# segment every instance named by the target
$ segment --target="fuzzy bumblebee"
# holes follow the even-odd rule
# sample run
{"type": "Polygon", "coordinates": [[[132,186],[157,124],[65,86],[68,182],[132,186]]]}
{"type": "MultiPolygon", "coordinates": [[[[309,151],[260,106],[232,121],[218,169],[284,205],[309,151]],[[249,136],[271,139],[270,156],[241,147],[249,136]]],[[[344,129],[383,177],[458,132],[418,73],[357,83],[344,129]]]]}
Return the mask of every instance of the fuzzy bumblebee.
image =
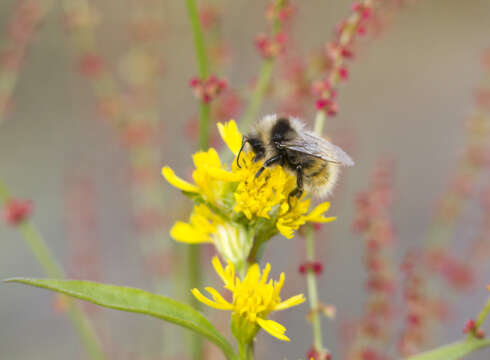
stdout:
{"type": "Polygon", "coordinates": [[[268,167],[275,165],[280,165],[287,171],[294,174],[297,180],[297,187],[288,195],[300,197],[305,191],[315,197],[326,197],[333,189],[337,181],[341,166],[353,166],[354,162],[341,148],[305,129],[304,123],[297,118],[287,117],[279,117],[275,115],[268,115],[255,124],[250,133],[243,137],[241,149],[237,157],[237,166],[240,166],[240,154],[248,143],[255,156],[253,161],[264,160],[264,164],[254,176],[258,177],[268,167]]]}

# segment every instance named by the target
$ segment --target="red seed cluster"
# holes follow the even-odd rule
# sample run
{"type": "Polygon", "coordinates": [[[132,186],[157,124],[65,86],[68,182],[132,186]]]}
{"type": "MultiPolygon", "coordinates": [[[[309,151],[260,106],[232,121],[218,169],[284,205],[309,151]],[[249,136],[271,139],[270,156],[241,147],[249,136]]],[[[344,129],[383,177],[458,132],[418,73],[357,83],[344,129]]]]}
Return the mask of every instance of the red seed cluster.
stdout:
{"type": "Polygon", "coordinates": [[[439,223],[448,225],[455,222],[459,218],[464,205],[471,195],[473,195],[478,183],[478,175],[484,170],[490,169],[490,146],[487,141],[490,135],[490,118],[484,115],[484,111],[479,107],[482,105],[477,103],[477,110],[470,115],[466,121],[466,129],[467,143],[462,157],[455,168],[456,170],[450,181],[447,189],[441,197],[436,208],[435,221],[439,223]]]}
{"type": "Polygon", "coordinates": [[[290,4],[288,0],[284,1],[274,1],[269,4],[266,13],[266,17],[272,29],[270,35],[262,34],[257,35],[255,39],[255,45],[260,55],[266,59],[272,59],[285,52],[287,37],[283,29],[287,20],[289,20],[294,12],[294,7],[290,4]]]}
{"type": "Polygon", "coordinates": [[[12,226],[16,226],[28,219],[32,212],[33,208],[33,204],[31,200],[23,200],[10,198],[4,205],[3,214],[3,218],[7,224],[12,226]]]}
{"type": "Polygon", "coordinates": [[[203,28],[207,30],[211,28],[216,25],[219,21],[220,19],[220,15],[218,9],[212,4],[208,4],[207,2],[207,4],[200,6],[199,11],[198,9],[200,22],[203,28]]]}
{"type": "Polygon", "coordinates": [[[471,245],[470,252],[469,262],[474,265],[487,262],[490,255],[490,186],[490,182],[486,187],[481,193],[480,200],[481,211],[483,215],[483,217],[480,222],[480,227],[471,245]]]}
{"type": "Polygon", "coordinates": [[[201,101],[205,103],[209,103],[213,100],[219,95],[227,88],[228,84],[226,80],[220,79],[214,75],[210,75],[206,80],[202,80],[197,77],[192,78],[189,83],[190,86],[193,90],[195,96],[201,101]]]}
{"type": "Polygon", "coordinates": [[[398,340],[398,350],[400,357],[404,358],[418,353],[427,346],[427,343],[430,339],[428,332],[430,330],[429,323],[435,320],[447,317],[447,304],[441,300],[433,299],[428,296],[427,268],[425,267],[423,254],[415,250],[411,250],[406,253],[400,268],[404,278],[403,285],[403,308],[405,311],[405,319],[402,330],[398,340]]]}
{"type": "Polygon", "coordinates": [[[78,70],[81,75],[90,78],[95,78],[101,75],[104,66],[103,59],[96,54],[90,53],[86,53],[88,54],[81,55],[78,64],[78,70]]]}
{"type": "Polygon", "coordinates": [[[364,359],[386,359],[386,345],[389,341],[390,334],[393,330],[392,320],[394,312],[395,289],[394,274],[395,270],[392,261],[392,245],[395,239],[395,233],[390,215],[392,202],[392,168],[389,162],[383,161],[378,164],[373,173],[370,186],[368,190],[359,194],[356,199],[357,213],[355,221],[353,225],[356,232],[362,234],[365,244],[365,252],[364,261],[367,275],[366,286],[368,293],[368,299],[365,305],[364,313],[359,324],[360,331],[357,344],[353,349],[353,357],[364,359]],[[367,346],[374,343],[380,346],[367,346]]]}
{"type": "Polygon", "coordinates": [[[317,98],[316,103],[317,110],[324,111],[327,115],[332,116],[336,115],[338,111],[338,106],[336,100],[337,88],[340,83],[347,81],[349,74],[346,64],[346,60],[353,58],[354,54],[353,49],[357,36],[363,36],[367,31],[367,25],[373,14],[373,1],[366,0],[352,5],[352,14],[345,20],[340,23],[337,27],[334,40],[326,44],[325,49],[325,62],[327,74],[324,79],[313,83],[313,95],[317,98]]]}
{"type": "Polygon", "coordinates": [[[283,53],[284,52],[287,38],[284,32],[279,34],[268,36],[264,34],[260,34],[256,37],[255,41],[255,45],[261,56],[265,58],[274,58],[283,53]]]}
{"type": "Polygon", "coordinates": [[[441,249],[437,248],[430,251],[426,256],[427,267],[433,271],[440,274],[446,280],[449,285],[458,290],[462,290],[467,289],[474,284],[475,278],[471,264],[466,263],[466,261],[462,261],[448,253],[447,249],[441,249]]]}
{"type": "Polygon", "coordinates": [[[325,111],[328,115],[333,116],[337,114],[338,110],[338,106],[336,101],[337,91],[333,89],[328,79],[324,79],[323,81],[319,81],[314,83],[312,89],[313,95],[317,96],[316,106],[317,110],[321,110],[325,111]]]}
{"type": "Polygon", "coordinates": [[[321,275],[323,271],[323,266],[321,262],[317,261],[313,261],[309,262],[305,262],[299,266],[298,270],[300,274],[304,275],[308,272],[311,271],[317,275],[321,275]]]}
{"type": "Polygon", "coordinates": [[[312,344],[312,347],[307,351],[306,355],[306,359],[309,360],[313,359],[314,360],[332,360],[332,356],[330,352],[328,351],[320,351],[316,350],[314,346],[312,344]]]}
{"type": "Polygon", "coordinates": [[[485,333],[483,329],[478,328],[475,321],[471,319],[469,320],[468,320],[464,328],[463,329],[463,333],[472,335],[474,337],[479,339],[483,339],[485,337],[485,333]]]}
{"type": "Polygon", "coordinates": [[[287,0],[286,0],[281,3],[276,2],[276,1],[269,4],[266,11],[266,18],[269,22],[274,23],[272,22],[278,21],[285,22],[289,20],[296,11],[296,7],[287,0]]]}
{"type": "Polygon", "coordinates": [[[12,109],[14,103],[12,95],[15,86],[18,73],[21,69],[27,48],[34,37],[39,27],[51,5],[42,1],[32,0],[14,2],[11,19],[6,25],[2,33],[4,37],[0,51],[0,76],[9,80],[3,82],[0,88],[0,123],[4,114],[12,109]]]}

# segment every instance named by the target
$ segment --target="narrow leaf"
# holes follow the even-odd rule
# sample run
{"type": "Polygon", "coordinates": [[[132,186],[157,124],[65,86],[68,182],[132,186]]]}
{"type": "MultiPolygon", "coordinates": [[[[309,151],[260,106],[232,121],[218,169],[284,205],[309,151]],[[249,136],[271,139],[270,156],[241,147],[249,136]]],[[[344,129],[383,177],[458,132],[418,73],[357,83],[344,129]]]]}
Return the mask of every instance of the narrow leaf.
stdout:
{"type": "Polygon", "coordinates": [[[181,303],[167,297],[150,293],[140,289],[110,285],[87,281],[73,280],[40,279],[18,278],[5,280],[5,281],[25,284],[51,290],[94,303],[101,306],[118,310],[149,315],[185,327],[202,335],[220,347],[227,359],[234,359],[235,355],[232,347],[227,341],[207,319],[199,312],[187,304],[181,303]]]}
{"type": "Polygon", "coordinates": [[[465,340],[454,343],[440,347],[436,349],[413,356],[406,359],[407,360],[458,360],[471,353],[481,348],[490,347],[490,339],[483,339],[479,340],[477,339],[472,338],[465,340]]]}

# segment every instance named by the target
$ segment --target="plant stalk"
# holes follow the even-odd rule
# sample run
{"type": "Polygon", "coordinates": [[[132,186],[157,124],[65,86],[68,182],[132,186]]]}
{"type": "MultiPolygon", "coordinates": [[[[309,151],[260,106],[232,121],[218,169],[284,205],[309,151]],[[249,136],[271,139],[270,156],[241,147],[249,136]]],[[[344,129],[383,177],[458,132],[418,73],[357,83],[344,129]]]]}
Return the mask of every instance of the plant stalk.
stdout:
{"type": "MultiPolygon", "coordinates": [[[[318,310],[319,306],[319,302],[317,286],[316,276],[313,270],[309,269],[306,275],[308,296],[311,314],[311,318],[313,333],[313,343],[315,350],[319,351],[323,350],[322,334],[321,321],[318,310]]],[[[309,263],[315,260],[314,230],[312,225],[308,224],[306,228],[306,258],[309,263]]]]}
{"type": "MultiPolygon", "coordinates": [[[[36,227],[30,221],[25,221],[16,226],[23,236],[28,247],[41,266],[47,277],[54,278],[65,278],[64,272],[51,253],[44,239],[36,227]]],[[[89,320],[84,313],[73,300],[66,298],[68,305],[68,314],[83,343],[92,359],[97,360],[105,360],[106,358],[96,335],[96,333],[89,320]]],[[[5,185],[0,180],[0,205],[4,205],[11,197],[5,185]]]]}
{"type": "Polygon", "coordinates": [[[244,344],[239,342],[238,346],[239,354],[239,360],[254,360],[254,352],[253,343],[248,344],[244,344]]]}
{"type": "MultiPolygon", "coordinates": [[[[207,56],[203,30],[200,22],[196,0],[186,0],[186,4],[193,37],[199,76],[201,80],[206,80],[209,76],[209,62],[207,56]]],[[[188,269],[187,288],[189,289],[201,286],[201,256],[200,246],[188,246],[187,259],[188,269]]],[[[200,105],[199,130],[199,149],[206,150],[209,145],[209,126],[211,114],[210,104],[201,101],[200,105]]],[[[192,334],[191,343],[191,351],[193,360],[198,360],[202,358],[203,348],[202,338],[196,334],[192,334]]],[[[200,304],[189,292],[190,302],[197,309],[201,308],[200,304]]]]}
{"type": "Polygon", "coordinates": [[[258,79],[253,92],[248,106],[242,118],[241,123],[241,127],[244,131],[248,131],[253,122],[257,118],[258,112],[263,102],[266,90],[269,85],[275,60],[271,58],[265,60],[261,67],[258,79]]]}
{"type": "MultiPolygon", "coordinates": [[[[322,336],[322,332],[321,321],[318,310],[319,308],[319,301],[318,290],[315,271],[309,269],[306,275],[307,281],[307,290],[311,314],[311,318],[313,335],[313,345],[316,351],[320,352],[324,350],[322,336]]],[[[306,253],[306,259],[309,263],[315,261],[315,248],[314,229],[311,224],[306,224],[306,237],[305,241],[306,253]]],[[[323,111],[318,111],[315,118],[314,129],[315,133],[319,136],[323,134],[323,129],[326,116],[323,111]]]]}
{"type": "MultiPolygon", "coordinates": [[[[259,110],[264,100],[265,94],[271,80],[272,72],[275,62],[275,58],[266,58],[261,67],[256,85],[251,96],[249,104],[245,111],[240,124],[243,131],[248,131],[253,121],[256,120],[259,110]]],[[[282,22],[277,17],[272,25],[272,34],[275,35],[279,34],[282,30],[282,22]]],[[[276,7],[279,8],[284,6],[285,0],[276,0],[276,7]]]]}
{"type": "MultiPolygon", "coordinates": [[[[475,330],[476,330],[480,329],[488,315],[490,314],[490,299],[489,297],[486,304],[478,315],[476,320],[475,323],[475,330]]],[[[468,340],[469,339],[473,337],[473,334],[470,333],[468,336],[468,340]]]]}

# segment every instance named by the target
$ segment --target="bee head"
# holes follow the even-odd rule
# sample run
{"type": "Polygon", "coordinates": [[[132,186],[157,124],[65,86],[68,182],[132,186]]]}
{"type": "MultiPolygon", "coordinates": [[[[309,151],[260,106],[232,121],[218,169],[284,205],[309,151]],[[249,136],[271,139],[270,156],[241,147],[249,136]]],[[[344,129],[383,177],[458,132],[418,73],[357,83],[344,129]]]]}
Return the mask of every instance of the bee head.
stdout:
{"type": "Polygon", "coordinates": [[[246,143],[247,143],[251,146],[252,150],[255,154],[254,161],[256,161],[264,157],[265,155],[265,150],[266,152],[265,146],[262,140],[256,135],[247,135],[249,136],[244,136],[242,140],[242,144],[236,159],[237,165],[240,169],[240,164],[239,162],[240,156],[244,148],[246,143]]]}
{"type": "Polygon", "coordinates": [[[275,146],[280,146],[284,142],[293,139],[296,134],[296,132],[293,128],[291,124],[290,119],[286,118],[279,118],[271,129],[270,137],[275,146]]]}
{"type": "Polygon", "coordinates": [[[256,156],[256,159],[263,157],[265,153],[265,146],[262,140],[257,136],[250,136],[252,137],[248,137],[246,141],[248,142],[256,156]]]}

